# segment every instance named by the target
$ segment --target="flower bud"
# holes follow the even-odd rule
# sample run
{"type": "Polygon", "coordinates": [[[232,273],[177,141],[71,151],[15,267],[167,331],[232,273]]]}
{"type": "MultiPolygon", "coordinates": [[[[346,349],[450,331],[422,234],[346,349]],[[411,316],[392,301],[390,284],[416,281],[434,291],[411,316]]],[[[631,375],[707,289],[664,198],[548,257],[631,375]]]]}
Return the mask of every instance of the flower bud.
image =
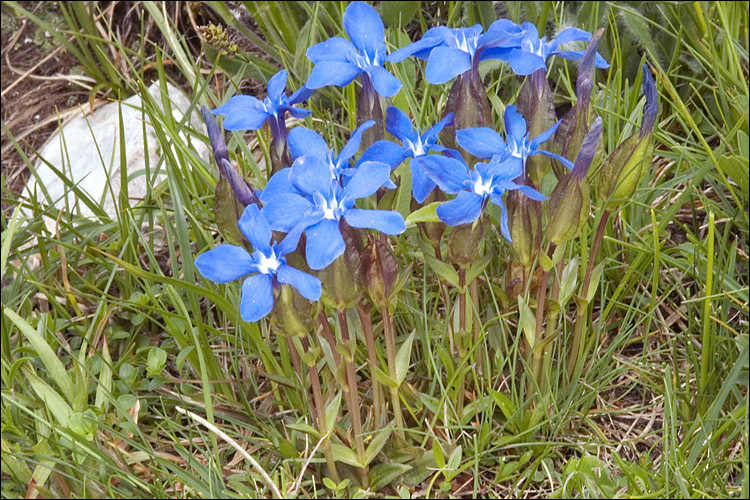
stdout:
{"type": "Polygon", "coordinates": [[[597,150],[602,130],[602,118],[597,118],[581,144],[572,172],[562,177],[550,196],[548,207],[549,207],[550,218],[547,228],[547,237],[552,243],[559,244],[575,237],[586,222],[590,213],[590,205],[589,184],[587,175],[597,150]]]}
{"type": "Polygon", "coordinates": [[[512,239],[511,245],[518,260],[525,268],[529,268],[536,252],[536,235],[538,230],[537,217],[537,204],[524,195],[518,190],[513,190],[508,193],[507,205],[508,207],[508,218],[509,228],[512,239]]]}
{"type": "MultiPolygon", "coordinates": [[[[455,138],[455,131],[459,129],[481,127],[493,127],[492,110],[483,83],[475,66],[472,69],[458,76],[452,86],[444,112],[444,116],[451,112],[455,113],[453,125],[444,127],[440,135],[442,144],[453,149],[458,148],[455,138]]],[[[472,158],[467,152],[465,158],[472,158]]]]}
{"type": "MultiPolygon", "coordinates": [[[[439,244],[446,226],[443,222],[418,222],[417,226],[422,237],[426,241],[430,243],[434,246],[439,244]]],[[[421,206],[425,206],[436,201],[444,201],[445,197],[442,191],[438,189],[434,189],[425,200],[422,205],[412,198],[411,203],[411,208],[412,212],[418,210],[421,206]]]]}
{"type": "Polygon", "coordinates": [[[357,124],[358,126],[370,120],[375,121],[375,126],[366,129],[362,134],[362,138],[359,151],[364,152],[373,144],[378,141],[384,139],[384,120],[379,95],[376,91],[369,77],[366,73],[361,73],[360,77],[362,81],[362,88],[357,100],[357,124]]]}
{"type": "Polygon", "coordinates": [[[386,307],[396,281],[398,277],[398,263],[389,248],[379,240],[372,238],[364,248],[361,256],[360,275],[373,303],[381,309],[386,307]]]}
{"type": "MultiPolygon", "coordinates": [[[[603,28],[594,33],[578,66],[578,75],[576,85],[577,100],[575,105],[566,113],[552,140],[553,142],[552,151],[572,161],[576,159],[582,144],[596,115],[591,108],[590,103],[594,84],[596,51],[604,30],[603,28]]],[[[553,167],[559,179],[567,174],[566,170],[556,162],[553,162],[553,167]]]]}
{"type": "Polygon", "coordinates": [[[245,207],[237,200],[227,177],[222,175],[216,185],[213,210],[216,224],[224,239],[229,243],[235,245],[241,245],[243,237],[238,225],[238,221],[242,215],[245,207]]]}
{"type": "Polygon", "coordinates": [[[284,284],[277,284],[274,288],[275,297],[274,304],[271,314],[271,323],[273,330],[277,335],[286,336],[302,336],[306,335],[315,328],[315,320],[317,317],[317,303],[305,299],[294,287],[284,284]]]}
{"type": "Polygon", "coordinates": [[[448,241],[448,259],[455,264],[462,265],[467,265],[474,262],[478,253],[480,243],[484,234],[486,224],[485,217],[481,217],[473,223],[456,226],[450,234],[448,241]]]}
{"type": "Polygon", "coordinates": [[[607,210],[613,209],[629,200],[647,172],[651,162],[653,153],[653,127],[658,111],[658,96],[653,78],[647,66],[643,65],[643,87],[646,98],[646,103],[640,132],[631,136],[618,146],[612,154],[605,159],[600,173],[597,193],[599,201],[603,202],[607,210]]]}

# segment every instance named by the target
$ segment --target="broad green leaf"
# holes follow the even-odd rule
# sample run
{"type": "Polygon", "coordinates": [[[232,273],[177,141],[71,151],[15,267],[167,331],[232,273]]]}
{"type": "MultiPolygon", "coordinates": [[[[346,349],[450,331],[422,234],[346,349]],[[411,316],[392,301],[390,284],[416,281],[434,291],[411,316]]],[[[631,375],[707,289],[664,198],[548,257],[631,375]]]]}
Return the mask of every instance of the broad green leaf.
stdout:
{"type": "Polygon", "coordinates": [[[487,254],[483,256],[478,260],[473,263],[467,268],[466,275],[466,284],[468,285],[478,277],[485,269],[492,259],[493,255],[490,251],[487,254]]]}
{"type": "Polygon", "coordinates": [[[408,371],[411,355],[411,350],[416,330],[413,330],[407,339],[398,350],[395,360],[395,381],[398,387],[402,384],[408,371]]]}
{"type": "Polygon", "coordinates": [[[392,424],[376,432],[370,443],[369,443],[365,452],[365,465],[369,465],[382,449],[385,444],[386,444],[392,433],[393,428],[392,424]]]}
{"type": "Polygon", "coordinates": [[[589,304],[594,297],[599,284],[604,265],[604,262],[602,262],[594,268],[591,275],[587,296],[585,300],[589,304]]]}
{"type": "Polygon", "coordinates": [[[339,391],[336,396],[328,405],[325,410],[326,429],[332,429],[336,421],[339,412],[339,408],[341,403],[341,391],[339,391]]]}
{"type": "Polygon", "coordinates": [[[407,216],[405,220],[407,228],[412,227],[419,222],[440,222],[436,212],[437,207],[443,203],[441,202],[433,202],[418,209],[407,216]]]}
{"type": "Polygon", "coordinates": [[[364,466],[358,460],[357,455],[354,451],[349,448],[338,443],[332,443],[331,446],[333,455],[335,460],[356,467],[361,468],[364,466]]]}
{"type": "Polygon", "coordinates": [[[147,370],[150,375],[155,375],[160,374],[163,370],[165,366],[166,362],[167,354],[165,350],[158,347],[151,347],[148,354],[147,359],[147,370]]]}
{"type": "Polygon", "coordinates": [[[112,393],[112,362],[106,338],[105,336],[102,343],[101,364],[95,399],[95,406],[106,413],[109,409],[109,398],[112,393]]]}
{"type": "Polygon", "coordinates": [[[387,463],[389,462],[375,465],[370,470],[369,474],[371,491],[378,491],[393,482],[397,478],[410,470],[412,467],[409,465],[397,463],[387,463]]]}
{"type": "Polygon", "coordinates": [[[381,3],[381,16],[387,27],[392,28],[399,28],[406,25],[414,18],[420,7],[420,1],[389,1],[381,3]]]}
{"type": "Polygon", "coordinates": [[[432,250],[425,243],[420,240],[419,244],[423,252],[423,258],[428,264],[431,269],[454,287],[459,288],[459,279],[458,274],[454,268],[449,264],[436,259],[432,254],[432,250]]]}
{"type": "Polygon", "coordinates": [[[519,319],[522,329],[527,341],[528,345],[533,346],[535,345],[536,337],[536,318],[528,304],[524,301],[523,297],[519,295],[518,297],[519,311],[520,318],[519,319]]]}
{"type": "Polygon", "coordinates": [[[559,304],[563,307],[570,299],[575,291],[577,281],[579,261],[579,257],[577,256],[567,264],[562,273],[560,280],[560,295],[559,304]]]}
{"type": "MultiPolygon", "coordinates": [[[[59,387],[68,401],[72,402],[76,396],[75,386],[67,370],[52,349],[47,343],[41,334],[34,329],[22,318],[16,313],[7,307],[3,307],[3,312],[18,328],[25,337],[29,340],[48,372],[50,377],[59,387]]],[[[44,325],[47,320],[40,319],[40,326],[44,325]]]]}
{"type": "Polygon", "coordinates": [[[285,426],[290,429],[298,431],[312,436],[320,440],[321,435],[319,431],[310,425],[299,422],[296,423],[288,424],[285,426]]]}
{"type": "Polygon", "coordinates": [[[453,451],[450,456],[443,473],[447,481],[451,481],[457,474],[461,463],[462,455],[462,446],[458,445],[453,451]]]}
{"type": "Polygon", "coordinates": [[[73,412],[71,408],[60,395],[56,391],[40,378],[36,375],[31,367],[27,366],[21,369],[32,387],[34,391],[44,403],[45,406],[55,418],[62,427],[68,428],[70,418],[73,412]]]}
{"type": "Polygon", "coordinates": [[[444,453],[439,443],[439,440],[435,438],[433,441],[433,445],[432,447],[433,451],[433,455],[436,463],[440,469],[445,468],[446,464],[444,453]]]}

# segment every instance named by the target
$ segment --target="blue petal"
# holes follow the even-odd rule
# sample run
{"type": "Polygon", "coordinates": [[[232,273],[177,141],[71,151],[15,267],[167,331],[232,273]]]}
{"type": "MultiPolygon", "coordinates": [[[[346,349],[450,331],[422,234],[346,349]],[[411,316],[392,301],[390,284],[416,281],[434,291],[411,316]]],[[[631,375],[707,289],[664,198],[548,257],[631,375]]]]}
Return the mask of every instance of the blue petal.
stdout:
{"type": "Polygon", "coordinates": [[[261,212],[268,222],[269,226],[275,231],[290,232],[299,222],[305,213],[309,211],[313,206],[307,199],[295,194],[288,193],[277,196],[265,204],[261,212]]]}
{"type": "Polygon", "coordinates": [[[223,123],[224,128],[231,131],[248,130],[256,130],[261,128],[270,115],[265,110],[263,103],[254,97],[245,95],[236,95],[229,99],[227,103],[213,110],[213,113],[222,115],[226,117],[223,123]]]}
{"type": "Polygon", "coordinates": [[[302,102],[306,100],[314,93],[313,89],[308,88],[308,87],[304,85],[290,96],[288,101],[290,105],[293,105],[302,102]]]}
{"type": "Polygon", "coordinates": [[[324,219],[306,230],[307,237],[306,250],[307,262],[311,269],[318,270],[325,268],[344,252],[345,248],[345,243],[341,235],[338,220],[324,219]]]}
{"type": "Polygon", "coordinates": [[[500,187],[506,190],[518,190],[531,199],[535,201],[542,201],[547,200],[547,197],[535,189],[529,186],[517,184],[511,181],[503,181],[499,183],[500,187]]]}
{"type": "Polygon", "coordinates": [[[585,31],[577,28],[569,27],[558,34],[548,45],[550,52],[554,52],[563,44],[574,41],[589,41],[592,37],[591,33],[585,31]]]}
{"type": "Polygon", "coordinates": [[[246,207],[238,222],[239,228],[251,244],[255,250],[263,250],[269,248],[269,243],[272,237],[271,229],[266,219],[261,214],[257,205],[251,204],[246,207]]]}
{"type": "Polygon", "coordinates": [[[385,97],[393,97],[400,91],[402,84],[399,80],[384,68],[381,66],[369,66],[365,70],[372,80],[372,84],[379,95],[385,97]]]}
{"type": "Polygon", "coordinates": [[[495,130],[485,127],[478,127],[476,128],[461,129],[456,131],[456,141],[461,147],[476,157],[484,159],[489,159],[496,155],[503,154],[507,151],[507,147],[501,136],[495,130]]]}
{"type": "Polygon", "coordinates": [[[431,51],[425,71],[425,76],[428,82],[432,84],[442,84],[465,72],[471,68],[471,58],[469,54],[461,50],[447,47],[436,47],[431,51]]]}
{"type": "Polygon", "coordinates": [[[276,275],[279,282],[289,284],[293,286],[308,300],[315,301],[319,300],[321,293],[321,283],[319,279],[311,275],[285,264],[279,267],[276,275]]]}
{"type": "Polygon", "coordinates": [[[342,167],[350,158],[354,156],[359,149],[363,132],[376,124],[373,120],[368,120],[360,125],[352,134],[346,144],[342,149],[336,159],[337,167],[342,167]]]}
{"type": "Polygon", "coordinates": [[[365,151],[360,157],[357,163],[360,164],[369,161],[376,161],[386,163],[393,169],[399,166],[405,158],[409,156],[409,151],[404,147],[385,140],[381,140],[376,142],[365,151]]]}
{"type": "Polygon", "coordinates": [[[423,203],[429,194],[433,191],[436,186],[436,184],[426,173],[421,163],[424,160],[425,156],[420,156],[411,160],[410,169],[411,167],[412,189],[414,199],[419,203],[423,203]]]}
{"type": "Polygon", "coordinates": [[[539,40],[539,35],[536,27],[533,23],[529,22],[525,22],[521,24],[521,29],[526,32],[526,38],[535,42],[539,40]]]}
{"type": "Polygon", "coordinates": [[[501,232],[503,236],[508,242],[513,242],[509,231],[508,222],[508,217],[505,205],[503,201],[501,196],[494,194],[491,197],[491,201],[495,204],[499,206],[501,210],[501,218],[500,222],[501,232]]]}
{"type": "Polygon", "coordinates": [[[504,123],[506,134],[512,136],[515,140],[515,142],[520,142],[521,139],[524,138],[527,132],[527,125],[523,116],[519,113],[514,105],[506,107],[504,115],[504,123]]]}
{"type": "Polygon", "coordinates": [[[539,146],[549,140],[556,131],[560,124],[561,124],[562,120],[560,120],[551,127],[545,131],[540,134],[529,142],[529,149],[533,151],[539,148],[539,146]]]}
{"type": "Polygon", "coordinates": [[[382,21],[376,11],[370,6],[363,2],[353,2],[346,9],[343,16],[343,24],[348,36],[352,41],[355,47],[371,56],[375,55],[379,46],[384,44],[385,35],[382,21]]]}
{"type": "MultiPolygon", "coordinates": [[[[583,57],[585,51],[558,51],[551,52],[550,55],[555,55],[563,58],[569,60],[577,60],[583,57]]],[[[597,52],[595,59],[595,66],[598,68],[605,69],[609,68],[609,65],[605,59],[597,52]]]]}
{"type": "Polygon", "coordinates": [[[390,175],[390,166],[386,163],[375,161],[367,161],[359,164],[351,177],[344,190],[346,196],[357,199],[369,196],[373,194],[383,185],[390,175]]]}
{"type": "Polygon", "coordinates": [[[286,111],[288,111],[292,117],[300,119],[311,115],[313,111],[305,109],[296,107],[285,107],[286,111]]]}
{"type": "MultiPolygon", "coordinates": [[[[644,64],[642,68],[643,72],[643,81],[642,86],[644,94],[646,98],[646,103],[644,107],[644,111],[640,134],[641,138],[651,131],[658,115],[658,94],[654,79],[647,65],[644,64]]],[[[592,124],[592,130],[594,127],[592,124]]]]}
{"type": "Polygon", "coordinates": [[[443,222],[451,226],[455,226],[473,222],[481,215],[482,207],[482,196],[468,191],[460,191],[455,199],[442,204],[437,207],[437,215],[443,222]]]}
{"type": "Polygon", "coordinates": [[[386,111],[386,130],[401,141],[405,143],[407,140],[413,143],[417,141],[417,135],[413,127],[412,121],[405,113],[395,106],[389,106],[386,111]]]}
{"type": "Polygon", "coordinates": [[[266,316],[272,310],[273,306],[272,276],[267,274],[259,274],[249,277],[245,280],[242,286],[242,294],[240,306],[240,310],[242,319],[247,322],[255,322],[266,316]]]}
{"type": "Polygon", "coordinates": [[[296,194],[300,192],[293,186],[289,178],[292,169],[288,167],[279,171],[273,175],[266,185],[260,196],[260,201],[265,204],[276,197],[283,194],[292,193],[296,194]]]}
{"type": "Polygon", "coordinates": [[[320,159],[314,156],[304,156],[296,159],[293,164],[290,179],[293,185],[302,192],[310,196],[317,192],[327,196],[332,184],[333,178],[330,167],[320,159]]]}
{"type": "Polygon", "coordinates": [[[250,273],[255,271],[257,267],[250,254],[242,247],[228,244],[224,244],[198,256],[195,260],[195,265],[201,275],[205,278],[216,283],[226,283],[237,279],[250,273]]]}
{"type": "Polygon", "coordinates": [[[356,228],[365,228],[374,229],[390,235],[394,235],[401,234],[405,229],[405,222],[401,214],[395,211],[356,209],[348,210],[344,217],[349,225],[356,228]]]}
{"type": "Polygon", "coordinates": [[[322,61],[333,61],[344,62],[350,60],[349,56],[356,53],[356,49],[351,42],[340,37],[332,37],[325,41],[312,46],[307,49],[306,55],[313,63],[317,64],[322,61]]]}
{"type": "Polygon", "coordinates": [[[324,60],[315,64],[311,74],[306,84],[307,88],[316,89],[330,85],[334,85],[344,87],[350,83],[360,74],[362,70],[356,66],[347,62],[330,61],[324,60]]]}
{"type": "Polygon", "coordinates": [[[464,189],[463,182],[468,179],[469,175],[468,167],[461,161],[443,156],[433,154],[422,157],[420,165],[434,182],[446,193],[456,193],[464,189]]]}
{"type": "Polygon", "coordinates": [[[514,73],[523,76],[528,75],[540,69],[546,68],[545,60],[541,56],[518,49],[512,49],[509,54],[508,61],[514,73]]]}
{"type": "Polygon", "coordinates": [[[285,88],[288,77],[288,74],[286,70],[281,70],[270,79],[267,87],[267,91],[268,95],[272,100],[276,100],[280,96],[285,93],[285,88]]]}
{"type": "Polygon", "coordinates": [[[454,122],[454,112],[450,112],[432,127],[422,134],[422,139],[423,143],[430,143],[437,138],[438,135],[442,130],[445,126],[452,126],[454,122]]]}
{"type": "Polygon", "coordinates": [[[288,138],[288,146],[290,154],[293,159],[303,156],[313,156],[322,159],[326,158],[328,151],[328,147],[324,139],[315,132],[304,127],[296,127],[290,131],[288,138]]]}
{"type": "Polygon", "coordinates": [[[483,179],[493,178],[499,180],[512,180],[522,175],[523,171],[523,163],[521,159],[510,155],[504,156],[497,155],[488,163],[477,164],[475,168],[480,174],[483,179]]]}
{"type": "Polygon", "coordinates": [[[572,170],[574,166],[572,162],[566,158],[556,154],[543,150],[538,150],[529,155],[540,154],[555,159],[561,162],[568,169],[572,170]]]}
{"type": "Polygon", "coordinates": [[[386,57],[386,61],[391,62],[398,62],[402,61],[408,57],[413,55],[419,57],[417,54],[424,53],[424,58],[429,52],[434,47],[444,42],[441,37],[427,35],[429,34],[429,30],[421,40],[420,40],[395,51],[386,57]]]}

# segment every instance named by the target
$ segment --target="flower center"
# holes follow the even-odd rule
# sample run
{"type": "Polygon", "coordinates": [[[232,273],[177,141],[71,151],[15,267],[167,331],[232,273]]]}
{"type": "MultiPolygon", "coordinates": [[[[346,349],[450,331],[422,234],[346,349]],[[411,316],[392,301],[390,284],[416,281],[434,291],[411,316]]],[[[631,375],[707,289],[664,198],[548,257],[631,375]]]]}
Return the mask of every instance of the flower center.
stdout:
{"type": "Polygon", "coordinates": [[[511,155],[517,158],[524,160],[528,155],[528,145],[525,137],[517,141],[515,137],[510,137],[508,141],[508,145],[511,155]]]}
{"type": "Polygon", "coordinates": [[[490,194],[492,190],[492,176],[488,179],[482,179],[481,176],[477,176],[477,178],[474,184],[473,189],[475,193],[484,197],[490,194]]]}
{"type": "Polygon", "coordinates": [[[276,258],[275,252],[272,251],[272,255],[270,257],[265,255],[261,252],[258,252],[259,256],[258,260],[259,272],[263,274],[274,274],[280,265],[280,261],[276,258]]]}
{"type": "Polygon", "coordinates": [[[414,157],[426,155],[427,151],[426,145],[423,143],[422,138],[420,134],[420,130],[418,128],[417,133],[417,138],[416,142],[412,142],[407,139],[407,146],[413,153],[414,157]]]}
{"type": "Polygon", "coordinates": [[[323,211],[323,214],[326,219],[333,220],[338,220],[341,211],[339,201],[337,200],[335,192],[331,195],[331,199],[329,200],[322,196],[318,197],[316,195],[316,201],[319,209],[323,211]]]}

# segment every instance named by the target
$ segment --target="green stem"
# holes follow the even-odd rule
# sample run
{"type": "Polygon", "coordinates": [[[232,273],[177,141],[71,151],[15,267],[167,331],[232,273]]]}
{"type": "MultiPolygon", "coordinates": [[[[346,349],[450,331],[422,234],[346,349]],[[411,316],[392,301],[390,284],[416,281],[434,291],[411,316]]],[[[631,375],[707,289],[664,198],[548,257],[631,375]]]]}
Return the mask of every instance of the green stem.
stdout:
{"type": "Polygon", "coordinates": [[[303,386],[302,381],[302,376],[300,360],[299,354],[296,347],[295,347],[291,337],[285,335],[285,338],[292,363],[294,367],[296,375],[301,387],[303,386]]]}
{"type": "MultiPolygon", "coordinates": [[[[381,312],[383,320],[389,371],[389,376],[394,379],[396,372],[396,366],[395,359],[396,355],[395,346],[395,337],[393,327],[392,319],[389,312],[387,301],[381,309],[381,312]]],[[[405,429],[403,417],[401,409],[398,387],[390,387],[392,410],[393,408],[397,437],[403,442],[405,442],[405,429]]]]}
{"type": "MultiPolygon", "coordinates": [[[[313,397],[313,409],[316,416],[318,429],[324,439],[323,446],[324,454],[332,480],[338,484],[341,480],[333,457],[330,440],[330,436],[327,436],[328,432],[324,409],[322,394],[319,377],[317,370],[317,365],[309,365],[308,370],[311,382],[313,397]]],[[[301,340],[306,352],[309,350],[309,343],[307,338],[303,337],[301,340]]]]}
{"type": "Polygon", "coordinates": [[[357,309],[362,327],[367,346],[368,354],[368,361],[370,369],[370,378],[372,387],[374,420],[377,428],[382,428],[385,424],[384,417],[382,388],[375,375],[375,370],[378,365],[378,360],[375,345],[375,341],[372,329],[371,308],[363,303],[361,303],[357,309]]]}
{"type": "MultiPolygon", "coordinates": [[[[338,310],[338,317],[342,335],[342,339],[348,350],[351,347],[350,357],[345,360],[349,393],[350,406],[349,411],[358,459],[361,464],[365,464],[365,450],[362,429],[359,398],[354,362],[353,357],[356,351],[356,339],[351,339],[349,333],[345,310],[338,310]]],[[[367,479],[367,468],[365,465],[361,471],[363,480],[367,479]]]]}
{"type": "Polygon", "coordinates": [[[581,350],[584,344],[582,341],[588,317],[587,312],[589,303],[584,301],[588,295],[588,291],[592,272],[595,265],[597,255],[602,241],[604,230],[610,214],[609,210],[605,210],[602,216],[588,261],[586,272],[581,290],[580,299],[577,304],[577,310],[573,341],[569,355],[567,366],[568,377],[570,381],[574,373],[578,371],[583,358],[581,350]]]}
{"type": "Polygon", "coordinates": [[[323,312],[321,311],[318,318],[320,324],[322,325],[324,334],[329,345],[337,367],[340,365],[340,356],[336,348],[336,340],[334,336],[327,318],[323,312]]]}
{"type": "MultiPolygon", "coordinates": [[[[466,353],[465,339],[467,330],[466,319],[466,297],[465,276],[466,272],[465,268],[462,264],[459,268],[459,329],[458,338],[456,344],[459,358],[463,358],[466,353]]],[[[465,380],[465,372],[462,370],[459,381],[459,390],[457,402],[457,415],[460,421],[462,415],[464,406],[465,380]]]]}

